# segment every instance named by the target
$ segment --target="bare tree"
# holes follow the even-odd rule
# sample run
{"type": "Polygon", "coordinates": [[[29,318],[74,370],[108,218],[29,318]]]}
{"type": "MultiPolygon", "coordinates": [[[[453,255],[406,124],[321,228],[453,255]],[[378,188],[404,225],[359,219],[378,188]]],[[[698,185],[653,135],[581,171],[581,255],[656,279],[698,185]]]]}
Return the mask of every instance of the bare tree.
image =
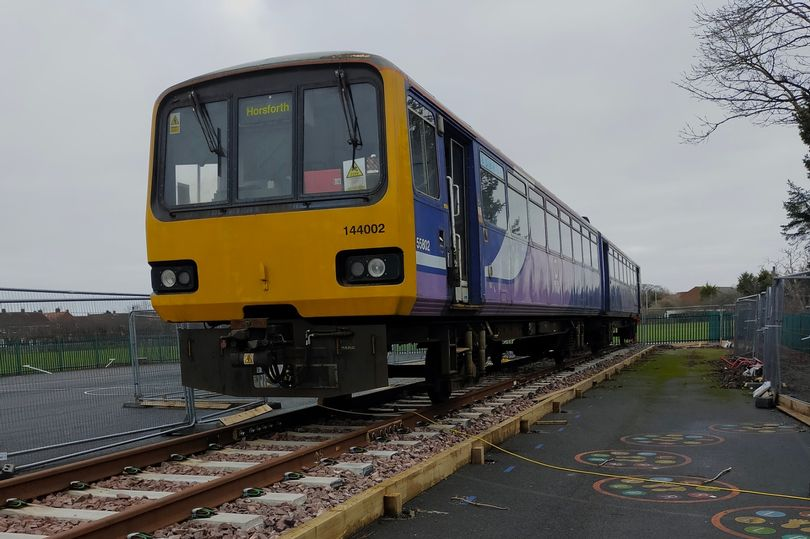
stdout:
{"type": "Polygon", "coordinates": [[[701,117],[697,126],[688,124],[680,134],[686,142],[702,142],[720,126],[734,119],[747,118],[758,125],[795,124],[797,115],[810,99],[810,4],[793,0],[731,0],[727,5],[714,11],[698,8],[696,15],[697,28],[695,35],[699,42],[699,59],[677,84],[697,98],[719,105],[725,112],[725,116],[717,120],[701,117]]]}

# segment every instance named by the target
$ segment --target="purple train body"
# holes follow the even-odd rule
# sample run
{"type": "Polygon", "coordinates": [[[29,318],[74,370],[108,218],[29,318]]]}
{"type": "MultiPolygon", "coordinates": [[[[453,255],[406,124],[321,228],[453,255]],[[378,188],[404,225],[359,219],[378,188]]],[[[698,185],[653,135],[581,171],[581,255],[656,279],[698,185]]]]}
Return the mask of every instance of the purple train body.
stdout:
{"type": "Polygon", "coordinates": [[[605,238],[592,225],[471,131],[452,121],[448,112],[414,92],[409,99],[412,124],[425,118],[443,118],[443,136],[438,137],[436,165],[448,180],[440,181],[432,188],[416,189],[417,300],[413,314],[438,316],[450,312],[453,305],[480,306],[476,315],[567,316],[573,315],[630,318],[639,314],[639,267],[605,238]],[[447,286],[454,281],[448,274],[455,267],[460,274],[456,280],[457,286],[447,286]],[[453,248],[448,248],[447,232],[453,228],[453,248]],[[458,216],[451,220],[447,207],[454,207],[458,216]],[[452,200],[454,190],[463,201],[452,200]],[[419,118],[415,119],[414,106],[419,107],[419,118]]]}
{"type": "Polygon", "coordinates": [[[406,341],[415,334],[428,346],[427,371],[434,398],[448,394],[452,375],[480,372],[488,359],[497,365],[508,348],[520,354],[554,357],[557,362],[584,349],[599,350],[617,339],[634,340],[639,316],[640,268],[580,215],[566,205],[414,84],[409,89],[408,100],[410,140],[415,197],[417,298],[412,314],[428,323],[409,322],[399,339],[396,324],[389,326],[390,342],[406,341]]]}

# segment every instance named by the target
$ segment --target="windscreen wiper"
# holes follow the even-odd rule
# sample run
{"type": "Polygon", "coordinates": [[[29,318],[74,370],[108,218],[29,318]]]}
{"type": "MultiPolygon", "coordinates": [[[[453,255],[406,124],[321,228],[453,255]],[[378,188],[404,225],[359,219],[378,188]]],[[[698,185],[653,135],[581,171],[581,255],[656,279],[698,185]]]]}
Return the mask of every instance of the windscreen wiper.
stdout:
{"type": "Polygon", "coordinates": [[[335,74],[339,84],[340,98],[347,127],[349,137],[347,141],[353,148],[352,160],[354,161],[357,148],[362,146],[362,138],[359,127],[359,123],[355,107],[351,90],[342,67],[338,67],[335,74]]]}
{"type": "Polygon", "coordinates": [[[215,154],[220,157],[224,157],[225,155],[220,142],[220,130],[218,127],[215,131],[206,107],[199,100],[196,93],[192,90],[189,95],[192,102],[192,109],[203,133],[210,152],[215,154]]]}

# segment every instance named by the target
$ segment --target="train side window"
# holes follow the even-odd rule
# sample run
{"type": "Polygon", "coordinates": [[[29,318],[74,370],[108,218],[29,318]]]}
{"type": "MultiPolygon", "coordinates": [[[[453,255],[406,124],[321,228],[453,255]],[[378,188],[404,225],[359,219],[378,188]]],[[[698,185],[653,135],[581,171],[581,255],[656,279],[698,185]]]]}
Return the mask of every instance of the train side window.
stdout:
{"type": "Polygon", "coordinates": [[[510,172],[507,173],[508,195],[509,232],[525,239],[529,238],[529,230],[528,213],[526,195],[527,189],[525,183],[510,172]]]}
{"type": "Polygon", "coordinates": [[[502,229],[507,229],[506,198],[506,190],[504,169],[492,159],[482,152],[480,154],[480,162],[482,205],[483,218],[489,223],[502,229]]]}
{"type": "Polygon", "coordinates": [[[525,197],[527,190],[525,183],[511,172],[507,173],[508,181],[508,186],[518,191],[525,197]]]}
{"type": "Polygon", "coordinates": [[[561,241],[562,249],[561,251],[563,255],[569,258],[573,258],[572,239],[571,219],[566,213],[561,211],[560,213],[562,225],[561,226],[561,241]]]}
{"type": "Polygon", "coordinates": [[[579,225],[574,225],[572,234],[573,246],[573,258],[575,262],[582,263],[581,233],[577,229],[579,225]]]}
{"type": "Polygon", "coordinates": [[[438,162],[437,157],[435,119],[434,114],[411,96],[407,97],[413,181],[414,188],[425,195],[435,198],[439,197],[438,162]]]}
{"type": "Polygon", "coordinates": [[[526,197],[510,187],[508,190],[509,229],[511,233],[525,239],[529,238],[529,229],[527,203],[526,197]]]}
{"type": "Polygon", "coordinates": [[[548,213],[547,217],[548,239],[548,246],[550,250],[556,253],[560,253],[561,247],[561,243],[560,238],[561,234],[557,208],[549,202],[547,206],[548,213]]]}
{"type": "MultiPolygon", "coordinates": [[[[202,130],[191,107],[180,107],[169,112],[164,179],[164,201],[171,207],[219,202],[228,200],[228,161],[227,156],[220,157],[209,150],[202,130]]],[[[228,117],[226,101],[218,101],[204,104],[222,148],[228,149],[228,117]]]]}
{"type": "Polygon", "coordinates": [[[592,266],[598,270],[599,266],[598,245],[592,235],[591,244],[591,254],[592,266]]]}
{"type": "Polygon", "coordinates": [[[545,213],[541,206],[538,206],[533,200],[529,205],[529,219],[531,235],[531,240],[536,244],[545,247],[546,245],[546,234],[545,213]]]}
{"type": "Polygon", "coordinates": [[[291,196],[293,191],[292,184],[292,174],[293,120],[294,116],[293,97],[291,92],[286,92],[239,99],[238,142],[238,168],[237,199],[242,200],[291,196]]]}
{"type": "Polygon", "coordinates": [[[590,239],[590,235],[588,231],[583,228],[582,242],[583,256],[583,260],[584,264],[590,267],[593,267],[592,255],[591,248],[590,239]]]}

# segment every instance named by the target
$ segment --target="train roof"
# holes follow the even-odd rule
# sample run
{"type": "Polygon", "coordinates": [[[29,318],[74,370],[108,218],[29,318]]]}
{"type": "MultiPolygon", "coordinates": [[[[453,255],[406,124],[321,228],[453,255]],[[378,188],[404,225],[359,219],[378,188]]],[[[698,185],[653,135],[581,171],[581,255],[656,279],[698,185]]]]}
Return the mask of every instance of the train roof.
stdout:
{"type": "MultiPolygon", "coordinates": [[[[406,73],[392,62],[382,56],[356,51],[329,51],[289,55],[263,59],[217,70],[195,77],[174,85],[160,95],[158,102],[167,95],[179,89],[222,77],[248,73],[273,68],[323,64],[338,62],[349,62],[366,63],[379,68],[386,68],[398,71],[417,92],[430,100],[442,113],[468,132],[473,138],[496,154],[499,159],[539,188],[558,205],[573,215],[588,228],[601,235],[600,231],[567,204],[561,200],[540,182],[509,158],[504,153],[482,136],[466,122],[453,113],[434,96],[417,83],[406,73]]],[[[615,247],[614,242],[608,242],[611,246],[615,247]]],[[[626,254],[622,252],[625,257],[632,261],[626,254]]]]}

